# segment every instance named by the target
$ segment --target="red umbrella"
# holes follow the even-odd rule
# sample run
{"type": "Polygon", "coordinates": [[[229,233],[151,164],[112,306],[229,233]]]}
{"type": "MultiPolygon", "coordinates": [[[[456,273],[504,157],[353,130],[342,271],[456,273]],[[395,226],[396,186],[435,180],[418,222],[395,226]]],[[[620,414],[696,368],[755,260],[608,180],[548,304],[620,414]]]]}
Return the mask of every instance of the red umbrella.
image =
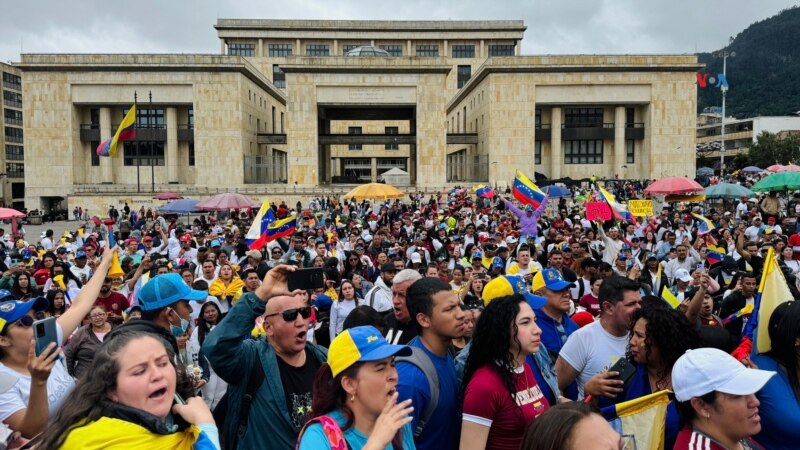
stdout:
{"type": "Polygon", "coordinates": [[[25,218],[26,214],[16,210],[8,208],[0,208],[0,220],[11,220],[11,229],[12,236],[17,236],[18,229],[17,218],[25,218]]]}
{"type": "Polygon", "coordinates": [[[783,167],[783,171],[796,172],[800,172],[800,166],[790,163],[790,164],[783,167]]]}
{"type": "Polygon", "coordinates": [[[686,194],[705,191],[703,187],[695,181],[685,177],[668,177],[656,181],[646,188],[644,192],[651,194],[661,194],[665,195],[670,194],[686,194]]]}
{"type": "Polygon", "coordinates": [[[172,200],[183,199],[184,197],[179,194],[172,192],[163,192],[154,196],[153,199],[160,200],[172,200]]]}
{"type": "Polygon", "coordinates": [[[208,211],[224,211],[232,209],[243,209],[260,207],[261,206],[248,197],[237,193],[221,193],[213,196],[196,204],[196,208],[208,211]]]}
{"type": "Polygon", "coordinates": [[[783,166],[779,164],[775,164],[775,165],[770,166],[765,170],[772,172],[781,172],[785,170],[784,166],[783,166]]]}

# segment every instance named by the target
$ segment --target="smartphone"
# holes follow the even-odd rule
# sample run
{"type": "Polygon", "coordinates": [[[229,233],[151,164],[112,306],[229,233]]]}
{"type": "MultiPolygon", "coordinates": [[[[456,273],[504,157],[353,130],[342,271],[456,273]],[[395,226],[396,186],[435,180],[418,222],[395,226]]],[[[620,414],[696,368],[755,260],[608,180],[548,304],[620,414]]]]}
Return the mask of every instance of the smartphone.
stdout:
{"type": "Polygon", "coordinates": [[[177,393],[174,394],[174,402],[180,405],[186,405],[186,403],[182,397],[177,393]]]}
{"type": "Polygon", "coordinates": [[[620,374],[615,378],[623,381],[625,385],[624,387],[626,388],[628,383],[635,373],[636,369],[634,365],[626,358],[623,357],[618,359],[608,370],[609,371],[617,372],[620,374]]]}
{"type": "Polygon", "coordinates": [[[35,346],[36,355],[38,356],[42,354],[50,343],[56,343],[56,349],[58,346],[56,322],[56,317],[50,317],[33,322],[35,346]]]}
{"type": "Polygon", "coordinates": [[[303,290],[324,288],[324,277],[322,268],[308,268],[304,269],[301,269],[288,273],[288,287],[289,291],[293,291],[297,289],[303,289],[303,290]]]}
{"type": "Polygon", "coordinates": [[[696,270],[701,272],[705,270],[704,264],[700,263],[696,265],[696,270]]]}

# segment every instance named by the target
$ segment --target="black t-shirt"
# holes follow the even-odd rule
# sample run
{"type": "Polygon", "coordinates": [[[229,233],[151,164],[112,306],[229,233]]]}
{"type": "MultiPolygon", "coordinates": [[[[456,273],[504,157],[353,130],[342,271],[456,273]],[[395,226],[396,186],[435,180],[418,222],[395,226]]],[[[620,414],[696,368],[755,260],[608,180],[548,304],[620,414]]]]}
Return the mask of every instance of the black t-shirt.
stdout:
{"type": "Polygon", "coordinates": [[[286,363],[279,357],[277,359],[281,380],[284,390],[289,415],[293,425],[296,429],[300,429],[310,419],[312,400],[312,387],[316,373],[321,364],[308,349],[305,349],[306,355],[306,363],[301,367],[294,367],[286,363]]]}
{"type": "Polygon", "coordinates": [[[418,335],[417,329],[415,325],[412,321],[405,323],[399,322],[394,315],[392,310],[386,315],[387,329],[386,339],[392,344],[397,345],[406,345],[418,335]]]}

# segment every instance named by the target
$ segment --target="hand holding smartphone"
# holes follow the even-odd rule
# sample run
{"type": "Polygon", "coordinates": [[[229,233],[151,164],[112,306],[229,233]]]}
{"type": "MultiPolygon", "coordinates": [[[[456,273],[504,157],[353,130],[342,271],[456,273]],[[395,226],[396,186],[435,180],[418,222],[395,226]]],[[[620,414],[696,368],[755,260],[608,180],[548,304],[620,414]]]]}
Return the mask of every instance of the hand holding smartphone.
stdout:
{"type": "Polygon", "coordinates": [[[41,355],[52,342],[56,344],[55,348],[59,348],[56,325],[56,317],[48,317],[37,321],[33,323],[36,356],[41,355]]]}

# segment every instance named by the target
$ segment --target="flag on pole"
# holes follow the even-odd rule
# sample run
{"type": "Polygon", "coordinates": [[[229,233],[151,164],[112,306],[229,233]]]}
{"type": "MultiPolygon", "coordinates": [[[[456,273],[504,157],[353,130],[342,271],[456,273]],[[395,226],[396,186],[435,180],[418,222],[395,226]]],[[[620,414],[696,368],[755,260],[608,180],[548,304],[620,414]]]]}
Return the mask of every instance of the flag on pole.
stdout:
{"type": "Polygon", "coordinates": [[[669,289],[665,287],[661,293],[661,298],[667,302],[672,308],[676,309],[680,305],[680,301],[669,289]]]}
{"type": "Polygon", "coordinates": [[[484,184],[482,184],[473,188],[473,189],[478,197],[491,199],[495,197],[495,191],[491,187],[484,184]]]}
{"type": "Polygon", "coordinates": [[[632,216],[629,211],[626,205],[619,203],[613,195],[605,189],[599,186],[599,190],[602,196],[609,205],[614,215],[617,220],[632,220],[632,216]]]}
{"type": "Polygon", "coordinates": [[[669,401],[668,391],[664,390],[628,401],[602,408],[601,413],[611,426],[622,436],[633,436],[636,445],[624,448],[653,449],[663,450],[665,444],[666,418],[669,401]]]}
{"type": "Polygon", "coordinates": [[[698,234],[704,234],[708,233],[716,228],[714,224],[710,220],[703,216],[692,212],[692,216],[698,220],[698,234]]]}
{"type": "Polygon", "coordinates": [[[112,138],[101,142],[96,151],[99,156],[108,156],[112,157],[116,155],[118,142],[129,140],[134,138],[136,133],[136,103],[130,109],[119,126],[115,134],[112,138]]]}
{"type": "Polygon", "coordinates": [[[756,349],[759,354],[768,352],[771,348],[771,341],[768,332],[768,325],[772,314],[778,305],[793,299],[791,292],[780,268],[773,248],[769,247],[768,253],[765,259],[759,288],[755,300],[754,312],[745,325],[743,336],[751,339],[756,334],[756,349]]]}
{"type": "Polygon", "coordinates": [[[536,208],[538,208],[545,199],[545,194],[538,188],[534,182],[529,179],[526,175],[519,170],[517,170],[515,179],[513,184],[512,191],[513,196],[519,201],[524,204],[529,204],[536,208]]]}
{"type": "Polygon", "coordinates": [[[280,238],[292,235],[295,231],[297,227],[297,215],[292,215],[292,216],[279,220],[272,224],[267,228],[266,239],[265,243],[267,243],[280,238]]]}
{"type": "Polygon", "coordinates": [[[268,199],[265,199],[262,205],[254,219],[252,224],[245,237],[245,244],[252,250],[260,249],[267,243],[266,238],[269,225],[275,222],[276,219],[274,213],[269,204],[268,199]]]}

